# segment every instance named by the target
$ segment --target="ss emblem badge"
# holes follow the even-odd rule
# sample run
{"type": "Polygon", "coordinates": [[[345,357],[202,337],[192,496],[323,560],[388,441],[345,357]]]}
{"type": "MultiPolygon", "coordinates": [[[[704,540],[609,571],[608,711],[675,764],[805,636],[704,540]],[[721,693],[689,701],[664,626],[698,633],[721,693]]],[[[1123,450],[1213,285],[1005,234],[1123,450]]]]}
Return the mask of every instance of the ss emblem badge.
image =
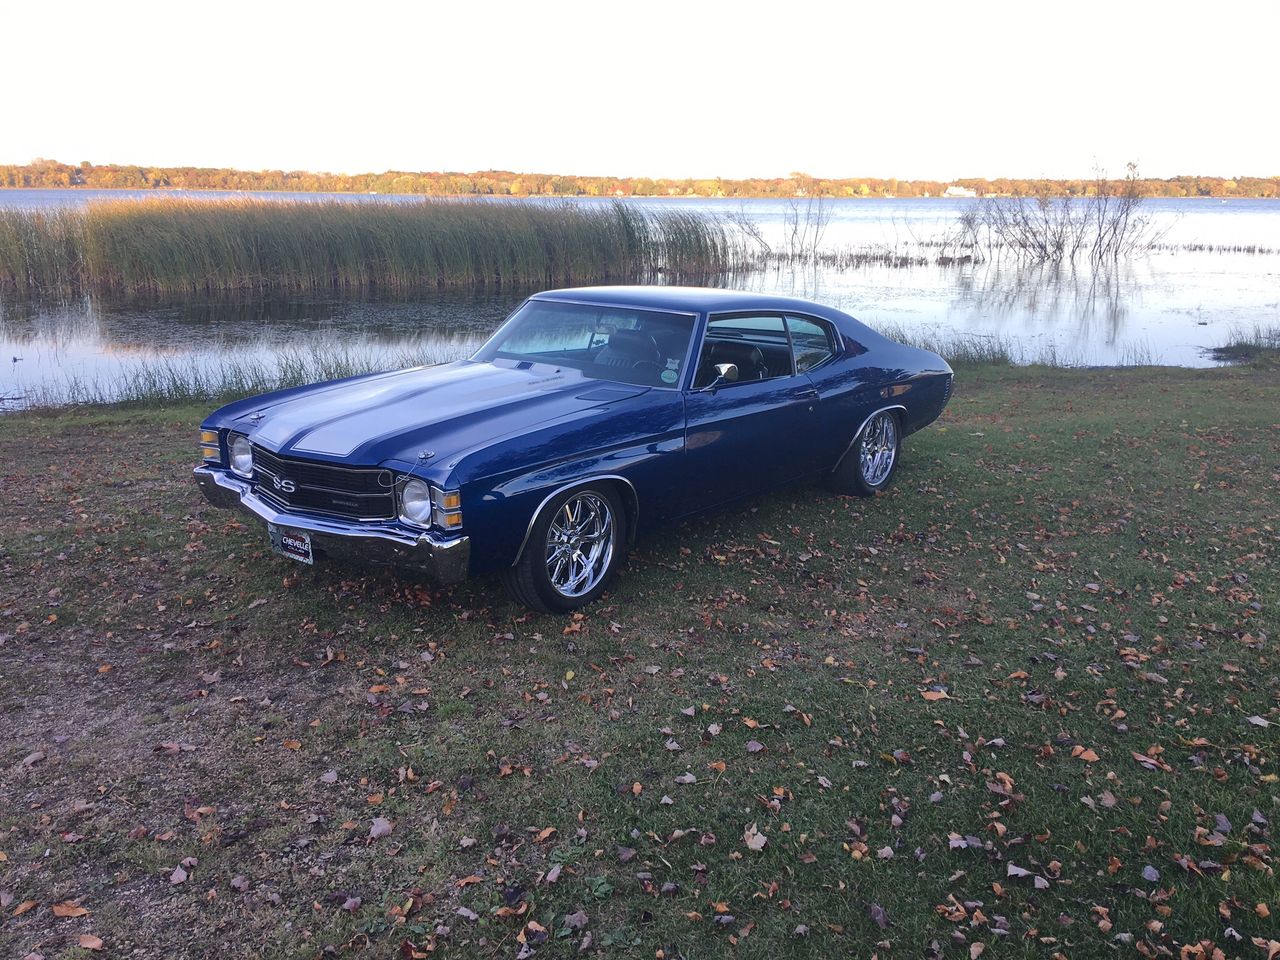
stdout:
{"type": "Polygon", "coordinates": [[[272,475],[271,479],[273,484],[276,489],[283,492],[292,493],[296,491],[296,485],[292,480],[279,478],[272,475]]]}

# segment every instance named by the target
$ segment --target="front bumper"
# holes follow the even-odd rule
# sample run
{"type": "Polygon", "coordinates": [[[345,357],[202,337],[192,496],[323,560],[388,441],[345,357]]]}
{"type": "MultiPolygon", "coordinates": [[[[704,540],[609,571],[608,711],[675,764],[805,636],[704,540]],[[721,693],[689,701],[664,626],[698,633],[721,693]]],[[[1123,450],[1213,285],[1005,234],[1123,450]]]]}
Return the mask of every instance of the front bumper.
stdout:
{"type": "Polygon", "coordinates": [[[400,565],[421,570],[442,583],[455,583],[466,579],[469,571],[470,548],[469,537],[463,536],[444,538],[431,532],[413,532],[396,523],[343,521],[339,519],[325,519],[280,511],[258,496],[250,483],[220,468],[201,466],[194,469],[194,479],[208,501],[217,508],[238,510],[267,523],[305,531],[310,534],[314,551],[331,556],[352,557],[372,562],[400,565]]]}

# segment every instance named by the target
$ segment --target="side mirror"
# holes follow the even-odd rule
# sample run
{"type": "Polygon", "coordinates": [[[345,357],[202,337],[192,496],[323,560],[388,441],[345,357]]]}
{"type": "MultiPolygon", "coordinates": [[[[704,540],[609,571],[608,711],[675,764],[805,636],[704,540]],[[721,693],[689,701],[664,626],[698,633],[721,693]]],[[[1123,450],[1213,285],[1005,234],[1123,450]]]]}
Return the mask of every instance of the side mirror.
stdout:
{"type": "Polygon", "coordinates": [[[705,392],[712,392],[722,385],[729,383],[737,382],[739,378],[739,372],[736,364],[730,363],[721,363],[714,365],[717,375],[714,380],[701,389],[705,392]]]}

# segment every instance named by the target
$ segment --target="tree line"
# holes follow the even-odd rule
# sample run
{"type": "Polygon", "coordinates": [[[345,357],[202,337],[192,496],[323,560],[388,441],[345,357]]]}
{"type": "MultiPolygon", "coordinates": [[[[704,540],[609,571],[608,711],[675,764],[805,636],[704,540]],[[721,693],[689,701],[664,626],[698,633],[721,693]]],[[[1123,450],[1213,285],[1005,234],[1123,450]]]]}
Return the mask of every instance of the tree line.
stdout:
{"type": "MultiPolygon", "coordinates": [[[[1040,197],[1087,197],[1096,194],[1098,179],[964,178],[948,181],[865,178],[817,178],[799,172],[780,178],[723,179],[570,176],[493,170],[469,173],[388,171],[383,173],[343,174],[277,170],[247,171],[221,168],[167,167],[90,163],[68,164],[41,159],[25,165],[0,165],[0,188],[80,188],[150,190],[184,189],[201,190],[414,194],[430,196],[598,196],[762,198],[808,196],[841,197],[938,197],[950,187],[962,187],[980,196],[1040,197]]],[[[1280,177],[1238,177],[1178,176],[1165,179],[1136,178],[1131,185],[1141,197],[1280,197],[1280,177]]]]}

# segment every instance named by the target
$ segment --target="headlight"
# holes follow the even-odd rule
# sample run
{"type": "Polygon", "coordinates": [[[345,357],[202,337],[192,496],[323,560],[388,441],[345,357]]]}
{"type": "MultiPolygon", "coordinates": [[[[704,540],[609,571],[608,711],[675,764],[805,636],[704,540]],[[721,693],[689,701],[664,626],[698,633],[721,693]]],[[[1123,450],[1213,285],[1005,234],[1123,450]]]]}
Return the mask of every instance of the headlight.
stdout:
{"type": "Polygon", "coordinates": [[[429,486],[421,480],[415,479],[410,479],[402,486],[400,494],[400,516],[402,520],[415,525],[425,527],[430,525],[432,512],[432,505],[429,486]]]}
{"type": "Polygon", "coordinates": [[[251,476],[253,471],[253,458],[251,445],[247,437],[240,435],[233,435],[230,440],[229,447],[231,469],[236,473],[246,478],[251,476]]]}

